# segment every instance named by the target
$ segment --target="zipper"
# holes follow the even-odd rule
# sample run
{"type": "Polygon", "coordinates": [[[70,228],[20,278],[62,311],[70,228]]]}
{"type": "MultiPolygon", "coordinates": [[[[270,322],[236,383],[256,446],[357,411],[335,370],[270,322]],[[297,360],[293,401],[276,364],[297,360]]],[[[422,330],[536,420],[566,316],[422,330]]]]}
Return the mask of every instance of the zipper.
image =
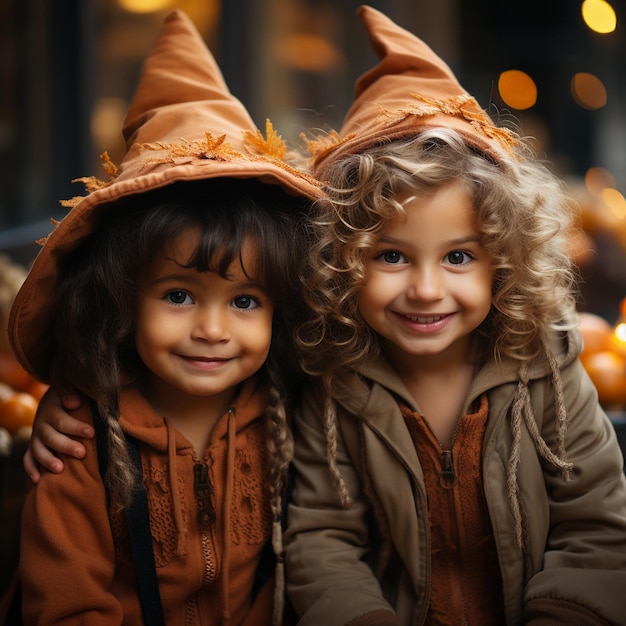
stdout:
{"type": "Polygon", "coordinates": [[[455,427],[449,449],[447,449],[435,433],[424,415],[420,414],[421,418],[441,449],[441,461],[440,486],[446,489],[451,489],[456,485],[457,479],[454,466],[453,448],[461,420],[461,418],[459,418],[455,427]]]}
{"type": "Polygon", "coordinates": [[[194,466],[194,489],[198,510],[197,516],[199,525],[201,529],[210,527],[216,520],[216,515],[214,507],[212,503],[213,488],[208,475],[208,467],[205,463],[197,462],[194,466]]]}
{"type": "Polygon", "coordinates": [[[456,476],[454,468],[453,450],[442,449],[441,460],[441,466],[440,483],[443,488],[450,489],[456,484],[456,476]]]}
{"type": "Polygon", "coordinates": [[[210,534],[210,530],[216,520],[216,513],[213,505],[212,498],[214,490],[209,478],[208,465],[203,462],[197,461],[194,465],[194,493],[196,498],[197,508],[197,519],[200,531],[201,541],[205,564],[204,573],[204,584],[207,586],[214,582],[216,575],[216,566],[214,554],[211,545],[210,534]]]}

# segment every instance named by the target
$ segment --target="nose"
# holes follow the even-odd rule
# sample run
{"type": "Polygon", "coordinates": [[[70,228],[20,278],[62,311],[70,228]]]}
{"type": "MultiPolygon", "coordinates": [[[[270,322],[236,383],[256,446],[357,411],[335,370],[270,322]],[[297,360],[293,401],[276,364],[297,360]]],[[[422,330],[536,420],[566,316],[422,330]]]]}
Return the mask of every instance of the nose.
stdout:
{"type": "Polygon", "coordinates": [[[227,312],[218,306],[205,306],[198,308],[194,317],[192,332],[192,338],[198,340],[213,343],[227,341],[230,337],[230,332],[227,312]]]}
{"type": "Polygon", "coordinates": [[[444,280],[439,267],[435,267],[429,266],[416,267],[411,274],[410,281],[407,290],[407,297],[414,300],[429,301],[436,301],[442,299],[445,293],[444,286],[444,280]]]}

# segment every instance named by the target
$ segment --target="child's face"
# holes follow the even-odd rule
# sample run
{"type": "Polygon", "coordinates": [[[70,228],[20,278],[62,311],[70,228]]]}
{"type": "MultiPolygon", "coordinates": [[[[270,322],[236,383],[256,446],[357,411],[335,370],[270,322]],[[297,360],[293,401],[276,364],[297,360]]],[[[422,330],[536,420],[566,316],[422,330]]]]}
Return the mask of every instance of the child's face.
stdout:
{"type": "MultiPolygon", "coordinates": [[[[168,256],[159,254],[141,274],[136,308],[135,342],[138,353],[148,370],[148,387],[166,392],[181,401],[191,397],[222,396],[225,401],[230,401],[236,386],[259,370],[265,361],[269,351],[272,331],[273,303],[257,283],[247,277],[238,260],[229,267],[228,280],[213,272],[200,272],[193,268],[182,268],[194,254],[199,235],[192,229],[180,234],[173,242],[168,256]]],[[[249,275],[254,276],[256,265],[256,248],[248,241],[243,248],[243,264],[249,275]]]]}
{"type": "Polygon", "coordinates": [[[485,319],[490,311],[493,272],[489,259],[481,247],[470,198],[460,184],[453,183],[438,190],[434,196],[408,199],[405,203],[407,220],[391,220],[366,261],[366,284],[359,293],[359,308],[364,319],[382,338],[390,358],[402,362],[415,358],[449,357],[455,359],[471,357],[469,336],[485,319]]]}

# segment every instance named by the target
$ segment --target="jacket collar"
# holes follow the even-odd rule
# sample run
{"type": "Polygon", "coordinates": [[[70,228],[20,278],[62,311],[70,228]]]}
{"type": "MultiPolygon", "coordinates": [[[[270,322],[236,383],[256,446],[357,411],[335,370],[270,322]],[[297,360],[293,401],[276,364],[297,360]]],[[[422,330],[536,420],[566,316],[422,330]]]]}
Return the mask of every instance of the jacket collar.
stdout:
{"type": "MultiPolygon", "coordinates": [[[[377,358],[371,359],[362,366],[359,375],[346,382],[347,392],[341,403],[347,410],[356,415],[362,415],[367,405],[372,406],[373,387],[380,386],[398,398],[413,410],[419,410],[415,402],[398,375],[384,355],[380,354],[377,358]]],[[[468,392],[465,409],[467,411],[473,402],[484,393],[495,387],[512,383],[516,384],[520,379],[525,378],[527,382],[550,375],[550,366],[545,358],[538,358],[528,363],[524,373],[521,361],[507,357],[499,360],[490,359],[477,373],[468,392]]],[[[553,332],[550,338],[550,349],[555,356],[560,367],[569,364],[578,357],[582,348],[582,339],[577,329],[566,332],[553,332]]]]}
{"type": "MultiPolygon", "coordinates": [[[[157,414],[138,390],[133,388],[129,388],[122,393],[120,400],[120,408],[121,412],[120,423],[125,432],[160,452],[167,452],[169,436],[165,421],[161,416],[157,414]]],[[[262,415],[267,404],[267,389],[253,376],[243,384],[231,407],[237,416],[237,431],[241,430],[257,418],[262,415]]],[[[227,413],[218,422],[211,436],[211,440],[227,437],[228,426],[227,413]]],[[[187,451],[191,453],[193,449],[184,437],[177,432],[176,437],[176,446],[179,452],[187,451]]]]}

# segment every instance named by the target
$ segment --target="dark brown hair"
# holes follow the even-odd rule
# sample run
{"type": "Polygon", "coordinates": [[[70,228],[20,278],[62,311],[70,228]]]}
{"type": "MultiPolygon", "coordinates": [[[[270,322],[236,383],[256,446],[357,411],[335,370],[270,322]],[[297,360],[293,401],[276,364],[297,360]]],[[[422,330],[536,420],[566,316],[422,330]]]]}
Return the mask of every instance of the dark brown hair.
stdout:
{"type": "Polygon", "coordinates": [[[175,236],[189,228],[198,229],[201,233],[198,246],[188,265],[201,272],[212,271],[224,276],[233,261],[240,259],[244,240],[251,240],[256,244],[257,262],[254,268],[247,268],[271,299],[274,306],[272,342],[268,358],[258,375],[270,385],[270,399],[267,411],[271,472],[269,486],[274,514],[280,513],[280,499],[286,470],[292,455],[292,438],[286,421],[291,389],[297,389],[298,369],[295,365],[290,335],[297,313],[296,281],[297,255],[301,249],[294,234],[299,201],[288,196],[277,187],[250,181],[225,179],[198,183],[180,183],[103,207],[97,217],[95,232],[66,257],[56,297],[54,319],[54,350],[51,362],[51,384],[60,389],[78,389],[97,402],[99,409],[109,428],[110,465],[107,480],[123,507],[128,503],[133,483],[123,435],[119,423],[119,394],[124,379],[141,380],[143,365],[135,350],[133,334],[135,302],[141,270],[159,253],[166,255],[175,236]]]}

